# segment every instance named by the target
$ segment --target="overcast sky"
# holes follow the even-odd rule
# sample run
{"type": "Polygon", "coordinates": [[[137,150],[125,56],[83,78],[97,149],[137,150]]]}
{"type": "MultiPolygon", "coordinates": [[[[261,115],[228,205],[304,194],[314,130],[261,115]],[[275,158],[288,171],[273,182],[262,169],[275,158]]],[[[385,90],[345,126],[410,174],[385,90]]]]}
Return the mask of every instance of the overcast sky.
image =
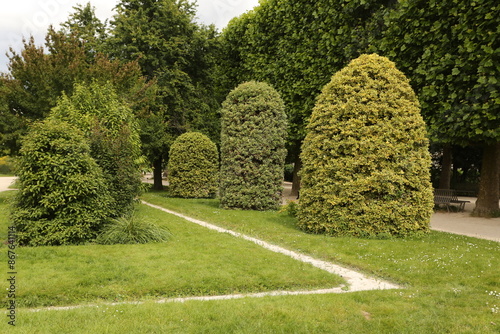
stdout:
{"type": "MultiPolygon", "coordinates": [[[[57,26],[62,22],[66,21],[69,15],[73,11],[72,7],[78,4],[84,5],[88,2],[95,7],[97,16],[103,21],[113,16],[113,9],[120,0],[2,0],[2,5],[0,11],[0,71],[6,72],[8,59],[5,54],[11,46],[17,51],[21,50],[23,37],[27,38],[32,34],[35,38],[35,42],[39,45],[43,44],[47,29],[50,24],[57,26]]],[[[259,0],[197,0],[198,6],[198,17],[201,22],[207,24],[215,24],[220,30],[226,26],[229,20],[253,8],[258,5],[259,0]]]]}

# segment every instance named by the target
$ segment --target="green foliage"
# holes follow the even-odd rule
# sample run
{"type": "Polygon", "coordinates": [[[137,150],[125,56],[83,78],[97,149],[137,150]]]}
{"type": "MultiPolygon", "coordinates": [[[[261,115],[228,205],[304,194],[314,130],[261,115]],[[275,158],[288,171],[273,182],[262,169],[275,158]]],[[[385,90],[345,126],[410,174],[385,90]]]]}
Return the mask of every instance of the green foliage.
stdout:
{"type": "Polygon", "coordinates": [[[279,213],[283,213],[284,212],[293,217],[297,217],[298,207],[298,203],[295,201],[291,201],[286,204],[282,206],[282,207],[279,211],[279,213]]]}
{"type": "Polygon", "coordinates": [[[14,164],[13,159],[8,156],[3,156],[5,157],[0,157],[0,174],[9,174],[13,172],[14,170],[14,164]]]}
{"type": "Polygon", "coordinates": [[[192,198],[199,198],[214,197],[218,187],[218,178],[219,168],[218,151],[216,146],[206,135],[196,132],[190,132],[179,136],[171,146],[169,155],[168,172],[169,190],[171,195],[179,197],[192,198]]]}
{"type": "Polygon", "coordinates": [[[34,126],[24,140],[18,161],[19,191],[13,206],[11,218],[16,227],[18,233],[17,237],[20,244],[33,246],[46,245],[79,244],[94,239],[98,231],[110,213],[111,198],[108,193],[102,171],[91,156],[88,143],[81,131],[68,123],[57,120],[48,120],[34,126]]]}
{"type": "Polygon", "coordinates": [[[498,45],[498,38],[500,22],[500,2],[492,0],[480,0],[476,1],[456,0],[433,1],[421,0],[411,1],[403,0],[386,18],[387,29],[384,33],[384,38],[379,42],[381,51],[392,58],[403,71],[408,74],[421,102],[423,115],[428,125],[432,141],[465,146],[475,146],[482,145],[484,149],[478,200],[476,202],[475,213],[487,216],[499,209],[499,180],[498,176],[499,164],[494,158],[500,153],[493,153],[496,144],[500,142],[500,87],[499,74],[500,49],[498,45]]]}
{"type": "Polygon", "coordinates": [[[439,1],[417,0],[404,0],[398,2],[398,6],[386,17],[386,29],[383,39],[377,43],[382,52],[396,62],[397,66],[409,76],[421,103],[424,117],[429,127],[433,141],[464,145],[482,143],[495,143],[500,141],[500,81],[498,76],[499,70],[500,49],[498,45],[498,37],[500,22],[500,2],[493,0],[447,0],[439,1]]]}
{"type": "Polygon", "coordinates": [[[112,221],[103,227],[101,234],[97,237],[96,242],[100,244],[110,245],[115,244],[144,244],[154,242],[165,242],[170,238],[171,234],[167,227],[154,224],[134,215],[131,215],[111,220],[112,221]]]}
{"type": "Polygon", "coordinates": [[[74,82],[90,84],[94,80],[105,82],[111,82],[122,99],[128,102],[134,110],[141,110],[149,99],[154,87],[154,82],[147,83],[140,71],[140,67],[136,61],[125,62],[116,58],[112,60],[105,55],[95,52],[94,46],[97,47],[97,38],[90,43],[86,40],[94,29],[102,29],[97,27],[85,27],[86,23],[99,25],[95,20],[95,15],[86,7],[86,14],[75,14],[68,22],[68,30],[57,31],[52,28],[47,31],[45,47],[39,47],[33,38],[23,42],[23,48],[20,54],[11,49],[8,56],[9,60],[9,73],[0,78],[0,127],[2,135],[0,135],[0,145],[7,145],[10,150],[10,154],[15,154],[19,149],[20,142],[19,138],[28,131],[28,126],[31,121],[43,119],[48,116],[51,109],[56,106],[63,91],[69,96],[73,95],[74,82]],[[90,15],[88,23],[80,15],[90,15]],[[6,106],[4,108],[2,98],[5,98],[6,106]]]}
{"type": "Polygon", "coordinates": [[[360,56],[339,72],[334,75],[319,97],[308,126],[308,133],[304,142],[302,156],[303,164],[299,211],[299,226],[306,231],[336,235],[370,236],[387,235],[405,236],[412,233],[428,231],[433,204],[433,198],[430,181],[430,158],[425,126],[421,116],[418,101],[405,76],[386,58],[374,54],[360,56]]]}
{"type": "Polygon", "coordinates": [[[215,98],[212,69],[217,48],[216,33],[213,27],[200,27],[195,21],[195,5],[189,1],[163,0],[121,0],[116,7],[117,14],[111,22],[110,36],[107,42],[107,46],[113,56],[120,59],[137,60],[145,77],[157,81],[157,98],[148,108],[152,115],[147,115],[141,124],[146,156],[154,168],[155,188],[162,189],[161,176],[163,160],[167,158],[169,149],[175,138],[185,132],[196,130],[208,134],[216,143],[219,133],[217,112],[219,105],[215,98]]]}
{"type": "Polygon", "coordinates": [[[221,172],[220,195],[222,207],[261,210],[277,209],[281,202],[283,176],[286,151],[285,146],[287,122],[283,102],[278,93],[268,84],[256,82],[248,82],[240,85],[227,96],[222,108],[221,153],[221,172]]]}
{"type": "Polygon", "coordinates": [[[94,82],[87,86],[76,84],[73,95],[70,97],[63,95],[58,104],[51,112],[50,118],[66,121],[84,131],[90,144],[91,154],[103,171],[111,194],[114,200],[113,206],[116,218],[131,209],[134,200],[142,193],[142,187],[140,171],[141,166],[140,141],[137,122],[132,112],[118,97],[110,83],[102,84],[94,82]]]}
{"type": "Polygon", "coordinates": [[[220,81],[228,91],[237,84],[249,80],[257,80],[267,82],[277,89],[285,102],[290,125],[288,138],[292,141],[302,141],[305,135],[305,125],[314,105],[316,96],[320,93],[321,89],[330,79],[331,74],[339,70],[352,59],[371,49],[372,40],[379,36],[381,29],[381,14],[391,1],[368,0],[333,1],[329,0],[305,1],[301,0],[266,0],[253,10],[231,21],[221,35],[222,45],[220,81]]]}

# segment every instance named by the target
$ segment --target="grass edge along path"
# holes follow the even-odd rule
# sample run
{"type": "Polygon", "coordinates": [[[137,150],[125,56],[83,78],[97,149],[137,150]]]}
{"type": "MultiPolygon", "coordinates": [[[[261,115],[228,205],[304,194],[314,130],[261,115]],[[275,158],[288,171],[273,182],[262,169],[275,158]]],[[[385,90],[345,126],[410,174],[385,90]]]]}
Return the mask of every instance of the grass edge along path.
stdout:
{"type": "Polygon", "coordinates": [[[250,241],[268,250],[286,255],[296,260],[311,264],[313,266],[326,271],[332,274],[338,275],[345,279],[349,285],[346,290],[341,288],[322,290],[317,291],[332,291],[323,293],[336,293],[375,290],[396,289],[402,289],[398,285],[381,280],[369,277],[359,272],[336,265],[332,263],[316,259],[312,257],[289,250],[243,234],[219,227],[200,220],[195,219],[168,209],[143,201],[142,203],[151,207],[179,217],[191,222],[221,233],[227,233],[233,236],[250,241]]]}

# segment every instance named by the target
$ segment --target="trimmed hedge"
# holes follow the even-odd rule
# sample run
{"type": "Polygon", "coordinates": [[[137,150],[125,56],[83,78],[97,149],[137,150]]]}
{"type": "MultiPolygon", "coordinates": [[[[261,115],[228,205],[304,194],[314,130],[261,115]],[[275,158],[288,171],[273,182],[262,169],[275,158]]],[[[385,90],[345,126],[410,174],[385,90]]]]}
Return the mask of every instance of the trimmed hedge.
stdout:
{"type": "Polygon", "coordinates": [[[276,90],[267,84],[258,82],[248,82],[240,85],[229,94],[223,104],[221,112],[222,123],[221,134],[221,169],[220,198],[222,207],[261,210],[277,209],[281,203],[282,185],[286,152],[285,143],[287,132],[287,124],[283,101],[276,90]]]}
{"type": "Polygon", "coordinates": [[[96,237],[100,228],[110,214],[112,200],[107,190],[102,171],[90,154],[90,148],[82,132],[68,123],[57,120],[48,120],[33,127],[24,140],[18,161],[17,171],[19,190],[12,208],[11,219],[17,230],[17,239],[20,244],[33,246],[50,245],[77,244],[92,240],[96,237]]]}
{"type": "Polygon", "coordinates": [[[301,157],[303,161],[302,182],[298,215],[299,226],[306,231],[332,235],[375,236],[392,235],[399,236],[428,231],[433,205],[433,199],[429,168],[431,163],[425,125],[420,113],[419,103],[406,77],[387,58],[374,55],[363,55],[349,63],[347,67],[335,74],[319,96],[309,123],[301,157]]]}
{"type": "Polygon", "coordinates": [[[190,132],[181,135],[175,140],[170,149],[169,155],[168,170],[169,192],[172,196],[188,198],[206,198],[215,197],[218,186],[218,177],[219,170],[218,151],[216,145],[204,134],[197,132],[190,132]]]}

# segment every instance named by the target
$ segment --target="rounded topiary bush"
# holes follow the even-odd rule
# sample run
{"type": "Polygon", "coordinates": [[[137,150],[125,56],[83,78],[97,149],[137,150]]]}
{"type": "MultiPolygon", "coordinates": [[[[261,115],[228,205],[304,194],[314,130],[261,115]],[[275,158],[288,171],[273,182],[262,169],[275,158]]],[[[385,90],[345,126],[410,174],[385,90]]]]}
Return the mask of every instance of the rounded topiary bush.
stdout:
{"type": "Polygon", "coordinates": [[[20,244],[33,246],[50,245],[77,244],[92,240],[97,236],[99,230],[110,214],[110,204],[112,200],[107,190],[102,171],[90,154],[90,148],[81,131],[65,122],[54,120],[49,120],[34,126],[23,142],[18,160],[17,169],[19,191],[13,204],[11,218],[17,230],[17,239],[20,244]]]}
{"type": "Polygon", "coordinates": [[[169,191],[172,196],[188,198],[203,198],[214,197],[217,191],[218,185],[219,170],[218,165],[218,151],[216,146],[206,135],[196,132],[190,132],[181,135],[175,140],[170,149],[169,155],[168,170],[169,191]]]}
{"type": "Polygon", "coordinates": [[[277,91],[266,83],[248,82],[240,85],[227,96],[221,111],[222,122],[221,127],[221,165],[220,198],[222,207],[261,210],[277,209],[281,203],[282,186],[286,151],[285,146],[287,121],[283,102],[277,91]]]}
{"type": "Polygon", "coordinates": [[[334,235],[370,236],[392,235],[401,236],[428,230],[433,206],[433,198],[430,180],[430,157],[425,125],[420,113],[419,103],[406,77],[386,58],[374,54],[360,56],[339,72],[335,74],[319,96],[308,125],[302,151],[303,168],[301,173],[302,181],[298,218],[300,227],[310,232],[334,235]]]}

